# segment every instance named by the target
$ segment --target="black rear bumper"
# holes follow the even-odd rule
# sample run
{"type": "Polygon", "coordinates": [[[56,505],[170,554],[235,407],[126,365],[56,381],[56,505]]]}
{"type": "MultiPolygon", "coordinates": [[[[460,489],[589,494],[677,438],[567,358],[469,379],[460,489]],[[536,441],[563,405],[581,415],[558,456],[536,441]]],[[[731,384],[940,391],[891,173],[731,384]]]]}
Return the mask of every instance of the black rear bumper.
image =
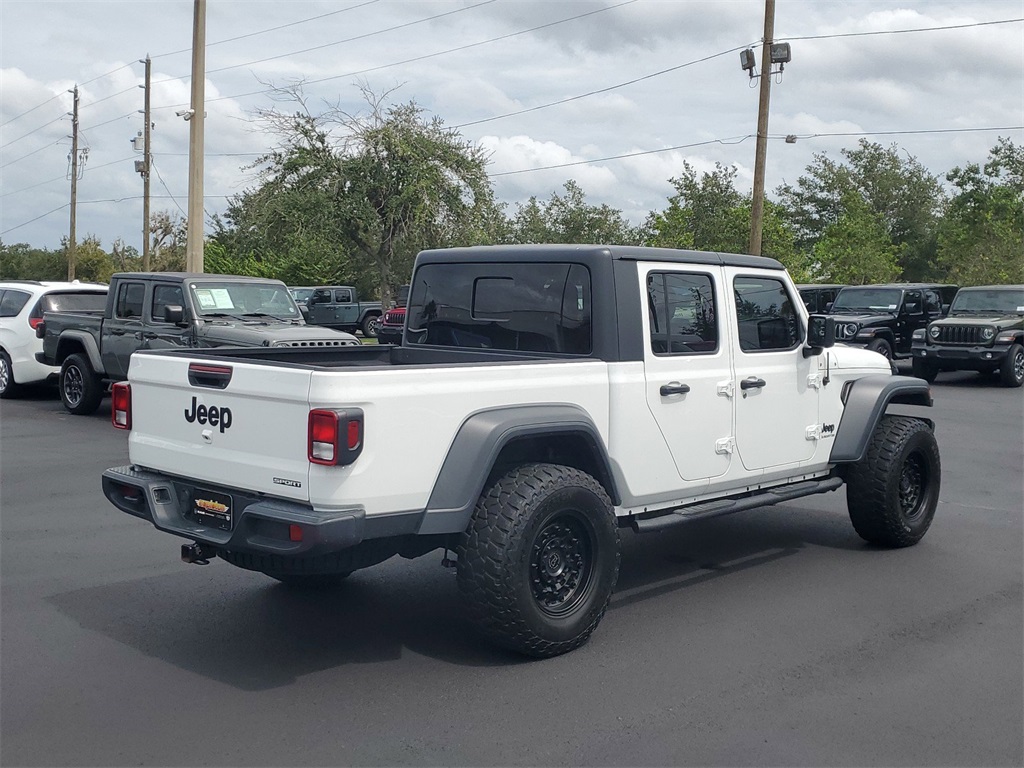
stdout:
{"type": "Polygon", "coordinates": [[[157,529],[220,549],[295,557],[306,557],[332,553],[355,546],[364,540],[415,533],[422,519],[422,511],[374,516],[368,519],[362,507],[327,512],[317,511],[310,506],[231,489],[202,485],[129,466],[109,468],[102,475],[102,492],[114,506],[125,513],[150,521],[157,529]],[[204,524],[190,514],[192,494],[198,488],[230,495],[233,505],[231,526],[228,531],[204,524]],[[297,537],[295,525],[301,533],[297,537]]]}

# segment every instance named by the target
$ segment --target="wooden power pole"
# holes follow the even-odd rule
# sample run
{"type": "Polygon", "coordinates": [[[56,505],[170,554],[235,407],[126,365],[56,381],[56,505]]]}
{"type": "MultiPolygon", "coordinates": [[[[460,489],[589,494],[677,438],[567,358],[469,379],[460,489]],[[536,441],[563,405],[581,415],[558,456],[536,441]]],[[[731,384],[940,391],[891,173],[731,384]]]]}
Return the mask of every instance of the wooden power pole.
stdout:
{"type": "Polygon", "coordinates": [[[204,189],[203,184],[204,166],[205,68],[205,30],[206,0],[194,0],[194,19],[191,85],[191,103],[189,112],[190,128],[188,200],[187,240],[186,247],[186,271],[202,273],[204,269],[203,247],[204,233],[204,189]]]}
{"type": "Polygon", "coordinates": [[[79,121],[78,117],[79,97],[77,85],[69,92],[73,94],[72,131],[72,147],[70,157],[71,198],[70,203],[70,228],[67,254],[68,262],[67,279],[72,282],[75,278],[76,234],[76,214],[78,167],[78,135],[79,121]]]}
{"type": "Polygon", "coordinates": [[[763,220],[765,163],[766,158],[771,74],[771,49],[774,31],[775,0],[765,0],[764,34],[762,52],[762,63],[761,68],[755,162],[751,214],[751,225],[749,243],[749,253],[753,255],[761,255],[763,220]]]}
{"type": "Polygon", "coordinates": [[[143,271],[150,271],[150,185],[151,163],[151,60],[148,54],[144,61],[145,67],[144,118],[145,122],[144,133],[144,154],[142,175],[144,183],[143,216],[143,244],[142,261],[143,271]]]}

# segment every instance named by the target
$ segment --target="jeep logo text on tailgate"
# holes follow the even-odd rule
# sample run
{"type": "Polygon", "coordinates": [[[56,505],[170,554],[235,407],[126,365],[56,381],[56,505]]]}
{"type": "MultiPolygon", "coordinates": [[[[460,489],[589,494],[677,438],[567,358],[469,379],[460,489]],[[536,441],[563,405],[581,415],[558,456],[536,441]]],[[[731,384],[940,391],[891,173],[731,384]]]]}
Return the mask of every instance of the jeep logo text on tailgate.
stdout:
{"type": "Polygon", "coordinates": [[[197,403],[197,398],[193,396],[191,404],[191,410],[185,409],[184,414],[185,420],[190,423],[196,422],[213,426],[219,426],[221,434],[232,425],[232,414],[229,408],[219,408],[215,406],[208,406],[197,403]]]}

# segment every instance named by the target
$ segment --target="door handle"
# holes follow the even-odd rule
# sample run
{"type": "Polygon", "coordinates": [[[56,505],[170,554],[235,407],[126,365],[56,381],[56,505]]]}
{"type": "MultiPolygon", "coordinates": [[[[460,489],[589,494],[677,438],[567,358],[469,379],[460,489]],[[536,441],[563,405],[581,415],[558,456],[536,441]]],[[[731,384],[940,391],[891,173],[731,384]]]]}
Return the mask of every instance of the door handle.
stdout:
{"type": "Polygon", "coordinates": [[[158,334],[154,332],[145,332],[142,334],[142,338],[149,340],[158,338],[158,334]]]}
{"type": "Polygon", "coordinates": [[[667,396],[679,394],[685,394],[690,391],[690,387],[686,384],[672,383],[670,384],[662,385],[660,388],[660,392],[661,396],[667,396]]]}
{"type": "Polygon", "coordinates": [[[110,335],[119,336],[121,336],[125,335],[125,331],[121,329],[114,329],[110,331],[110,335]]]}
{"type": "Polygon", "coordinates": [[[766,381],[757,377],[750,377],[741,381],[740,386],[742,390],[757,389],[762,388],[766,386],[766,381]]]}

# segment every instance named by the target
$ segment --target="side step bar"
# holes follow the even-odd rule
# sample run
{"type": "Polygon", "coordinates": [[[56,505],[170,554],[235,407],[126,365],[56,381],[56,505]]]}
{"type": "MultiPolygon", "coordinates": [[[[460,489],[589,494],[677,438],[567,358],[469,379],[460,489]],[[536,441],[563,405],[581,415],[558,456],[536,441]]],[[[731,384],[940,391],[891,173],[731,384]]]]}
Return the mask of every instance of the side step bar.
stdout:
{"type": "Polygon", "coordinates": [[[781,486],[756,493],[750,496],[736,499],[722,499],[704,502],[676,509],[655,517],[643,518],[633,516],[630,522],[637,534],[658,531],[696,520],[706,519],[764,506],[772,505],[802,497],[836,490],[844,483],[840,477],[830,477],[820,480],[808,481],[786,486],[781,486]]]}

